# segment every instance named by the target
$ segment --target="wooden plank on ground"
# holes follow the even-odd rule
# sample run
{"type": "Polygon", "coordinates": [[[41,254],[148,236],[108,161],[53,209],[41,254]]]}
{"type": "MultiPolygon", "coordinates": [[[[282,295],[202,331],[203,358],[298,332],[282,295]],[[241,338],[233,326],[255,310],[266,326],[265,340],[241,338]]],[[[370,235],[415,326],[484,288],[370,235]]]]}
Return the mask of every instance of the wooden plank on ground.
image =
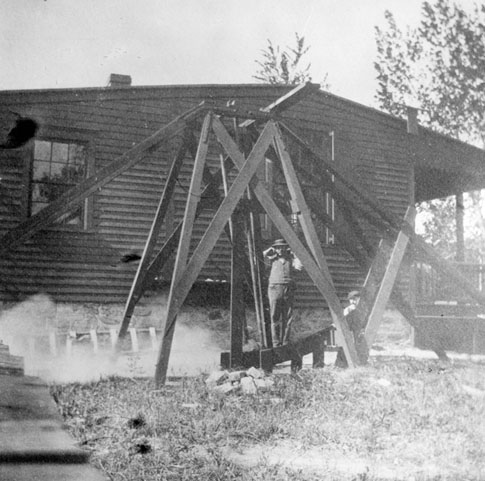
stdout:
{"type": "Polygon", "coordinates": [[[47,385],[38,378],[25,376],[0,376],[0,480],[29,481],[33,480],[44,481],[101,481],[107,478],[88,464],[89,452],[79,448],[76,442],[63,427],[62,420],[47,385]]]}
{"type": "Polygon", "coordinates": [[[9,347],[5,344],[0,341],[0,374],[15,375],[24,375],[24,361],[23,357],[10,354],[9,347]]]}
{"type": "MultiPolygon", "coordinates": [[[[308,354],[317,352],[317,362],[323,359],[322,351],[332,338],[334,329],[333,325],[319,330],[309,335],[306,335],[286,345],[270,348],[245,352],[243,354],[243,368],[256,367],[261,367],[270,372],[274,365],[292,360],[296,357],[300,358],[308,354]],[[261,362],[264,357],[264,363],[261,362]]],[[[229,353],[222,352],[221,357],[221,365],[225,368],[229,368],[229,353]]]]}
{"type": "Polygon", "coordinates": [[[17,419],[12,421],[0,421],[0,463],[11,462],[44,462],[84,463],[88,461],[89,453],[77,447],[74,441],[57,420],[44,420],[40,419],[30,420],[21,420],[17,419]]]}
{"type": "Polygon", "coordinates": [[[102,472],[87,464],[76,464],[52,463],[48,464],[42,463],[32,463],[4,463],[0,464],[0,479],[4,481],[107,481],[108,479],[102,472]]]}

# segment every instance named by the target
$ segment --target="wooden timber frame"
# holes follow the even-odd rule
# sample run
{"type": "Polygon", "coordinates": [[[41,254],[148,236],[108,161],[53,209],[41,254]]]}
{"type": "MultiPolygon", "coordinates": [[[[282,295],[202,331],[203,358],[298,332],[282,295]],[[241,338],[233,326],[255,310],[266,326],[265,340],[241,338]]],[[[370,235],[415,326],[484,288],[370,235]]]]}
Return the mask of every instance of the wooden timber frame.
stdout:
{"type": "MultiPolygon", "coordinates": [[[[368,362],[368,348],[374,340],[385,307],[389,299],[415,329],[420,329],[411,306],[394,286],[399,269],[408,254],[417,251],[437,270],[453,280],[481,305],[485,305],[485,298],[454,266],[442,259],[414,231],[412,225],[414,213],[411,206],[403,220],[383,209],[378,201],[345,176],[319,152],[299,137],[277,118],[285,110],[319,88],[313,84],[304,84],[296,88],[269,106],[256,112],[218,106],[205,102],[179,116],[100,171],[61,196],[44,209],[10,231],[0,239],[0,251],[3,255],[57,219],[112,180],[143,159],[144,155],[156,150],[169,139],[181,135],[182,142],[172,164],[128,299],[118,335],[118,341],[126,335],[135,306],[149,281],[156,277],[172,253],[177,250],[177,254],[156,373],[156,384],[164,384],[177,313],[211,250],[224,229],[232,231],[231,238],[235,247],[243,236],[239,235],[242,217],[247,216],[246,207],[256,201],[264,209],[297,256],[327,302],[335,326],[342,335],[342,346],[350,367],[368,362]],[[358,313],[365,327],[364,336],[355,341],[347,325],[310,215],[315,216],[332,231],[340,245],[348,251],[368,274],[363,288],[358,313]],[[324,182],[343,215],[345,227],[338,225],[322,212],[322,208],[303,196],[298,178],[316,174],[306,172],[304,166],[294,167],[284,145],[289,141],[298,144],[313,162],[322,183],[333,175],[335,182],[324,182]],[[306,245],[301,242],[255,173],[265,156],[277,160],[286,180],[292,203],[296,206],[306,245]],[[172,233],[160,250],[155,254],[155,243],[164,220],[178,174],[188,151],[195,159],[184,219],[172,233]],[[194,221],[204,208],[217,209],[210,225],[190,258],[188,249],[194,221]],[[224,151],[220,170],[212,174],[205,166],[209,135],[214,135],[224,151]],[[240,132],[252,140],[250,151],[242,151],[238,138],[232,138],[220,118],[245,119],[237,125],[240,132]],[[367,240],[355,217],[365,220],[382,235],[381,243],[377,249],[367,240]],[[233,168],[238,173],[230,188],[226,184],[225,195],[218,198],[220,185],[227,181],[226,173],[233,168]],[[197,139],[198,123],[204,118],[201,132],[197,139]]],[[[231,350],[232,366],[241,360],[243,323],[240,314],[241,296],[239,248],[235,248],[233,257],[231,350]]],[[[250,250],[259,249],[256,232],[252,232],[250,250]]],[[[252,284],[261,292],[261,284],[255,271],[252,284]]],[[[264,322],[264,308],[259,298],[259,318],[264,322]]],[[[446,354],[438,344],[435,350],[440,357],[446,354]]],[[[274,352],[274,360],[287,355],[274,352]]],[[[264,348],[270,348],[270,340],[266,340],[264,348]]],[[[313,346],[310,338],[303,344],[313,346]]],[[[264,326],[260,326],[263,340],[264,326]]]]}
{"type": "MultiPolygon", "coordinates": [[[[278,124],[275,120],[268,120],[247,157],[239,148],[218,116],[209,111],[205,117],[201,132],[193,169],[180,236],[164,322],[163,332],[155,375],[155,383],[160,386],[165,383],[177,315],[208,257],[250,185],[253,193],[276,227],[300,261],[328,304],[333,322],[342,334],[342,346],[349,366],[353,367],[360,364],[350,330],[344,317],[342,307],[334,287],[317,233],[290,158],[285,148],[278,124]],[[201,185],[206,157],[208,152],[210,131],[239,172],[214,215],[210,224],[189,259],[189,251],[197,208],[202,191],[201,185]],[[300,222],[308,249],[300,239],[256,175],[258,168],[265,160],[265,155],[271,147],[275,150],[281,162],[292,201],[298,210],[300,222]]],[[[240,271],[241,260],[237,253],[241,251],[240,241],[233,243],[231,311],[231,356],[237,364],[242,361],[242,328],[244,321],[241,312],[242,296],[240,271]]],[[[239,230],[240,222],[233,217],[232,227],[234,240],[244,238],[239,230]]]]}

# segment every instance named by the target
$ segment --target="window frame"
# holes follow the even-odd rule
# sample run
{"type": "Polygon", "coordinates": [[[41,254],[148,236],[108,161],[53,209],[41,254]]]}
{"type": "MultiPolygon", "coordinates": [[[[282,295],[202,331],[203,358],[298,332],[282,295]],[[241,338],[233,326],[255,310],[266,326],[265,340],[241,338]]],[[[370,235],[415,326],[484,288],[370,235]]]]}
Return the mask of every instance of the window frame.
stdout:
{"type": "MultiPolygon", "coordinates": [[[[317,152],[319,152],[326,156],[331,163],[336,162],[336,156],[335,131],[327,126],[326,130],[322,128],[317,129],[307,128],[300,129],[296,128],[295,132],[311,146],[315,147],[317,152]]],[[[336,222],[337,212],[335,201],[329,192],[325,191],[324,203],[325,207],[325,213],[329,216],[332,221],[336,222]]],[[[291,159],[295,167],[304,160],[304,148],[295,144],[296,152],[291,152],[291,146],[287,146],[291,159]]],[[[336,246],[336,239],[328,227],[324,226],[324,232],[322,232],[323,237],[322,242],[328,247],[336,246]]],[[[318,190],[322,188],[321,186],[313,185],[310,186],[302,182],[302,188],[304,192],[306,188],[316,189],[318,190]]],[[[331,174],[331,182],[334,183],[336,178],[331,174]]],[[[276,182],[276,178],[272,175],[271,183],[276,182]]],[[[313,159],[311,162],[317,162],[317,159],[313,159]]],[[[298,222],[295,217],[294,221],[298,222]]]]}
{"type": "MultiPolygon", "coordinates": [[[[86,162],[84,179],[86,179],[94,173],[95,161],[94,150],[95,152],[95,142],[93,138],[94,132],[83,129],[73,129],[66,127],[59,127],[43,125],[30,147],[28,163],[25,178],[25,182],[27,186],[24,202],[25,206],[25,214],[26,218],[31,218],[32,198],[34,181],[33,177],[35,140],[39,141],[56,142],[66,144],[76,144],[85,146],[86,162]]],[[[94,203],[93,196],[90,196],[83,201],[83,213],[81,223],[77,225],[63,224],[55,222],[51,223],[48,227],[58,230],[81,231],[90,231],[93,227],[93,213],[94,203]]]]}

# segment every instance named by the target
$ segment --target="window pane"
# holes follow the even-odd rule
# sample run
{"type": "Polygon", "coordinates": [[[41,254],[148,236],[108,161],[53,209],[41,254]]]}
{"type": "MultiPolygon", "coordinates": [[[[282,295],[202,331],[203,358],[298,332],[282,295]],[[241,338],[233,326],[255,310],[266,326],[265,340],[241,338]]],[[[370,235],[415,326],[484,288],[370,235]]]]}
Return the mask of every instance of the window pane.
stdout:
{"type": "Polygon", "coordinates": [[[63,163],[52,162],[51,167],[51,171],[50,176],[52,181],[55,182],[61,182],[64,180],[68,180],[63,177],[65,177],[65,173],[63,173],[63,169],[65,171],[67,166],[63,163]]]}
{"type": "Polygon", "coordinates": [[[38,202],[48,202],[48,187],[46,187],[50,184],[40,183],[34,183],[32,187],[32,201],[37,203],[38,202]]]}
{"type": "Polygon", "coordinates": [[[34,162],[33,169],[33,180],[47,180],[49,179],[50,171],[49,173],[50,166],[50,162],[38,161],[34,162]]]}
{"type": "MultiPolygon", "coordinates": [[[[41,141],[35,141],[35,146],[31,184],[31,214],[34,215],[52,202],[56,200],[66,192],[83,181],[86,170],[86,150],[85,146],[72,143],[41,141]]],[[[82,205],[76,207],[56,220],[55,223],[83,227],[84,209],[82,205]]]]}
{"type": "Polygon", "coordinates": [[[86,156],[85,147],[81,145],[75,144],[70,144],[69,147],[69,163],[72,164],[80,164],[84,165],[86,158],[86,156]]]}
{"type": "Polygon", "coordinates": [[[63,224],[72,225],[80,225],[81,223],[82,213],[82,209],[83,208],[79,207],[73,211],[67,213],[60,217],[57,221],[58,222],[63,224]]]}
{"type": "Polygon", "coordinates": [[[54,142],[52,145],[52,160],[55,162],[63,162],[67,163],[68,157],[68,144],[54,142]]]}
{"type": "Polygon", "coordinates": [[[34,144],[34,158],[37,160],[50,160],[51,152],[51,142],[44,141],[40,141],[36,140],[34,144]]]}
{"type": "Polygon", "coordinates": [[[31,211],[31,215],[33,215],[37,213],[48,205],[48,203],[33,202],[32,204],[31,211]]]}
{"type": "Polygon", "coordinates": [[[85,170],[84,165],[70,165],[66,168],[67,172],[67,176],[68,182],[75,184],[77,184],[81,182],[84,178],[85,174],[84,175],[85,170]]]}
{"type": "Polygon", "coordinates": [[[33,193],[33,200],[40,200],[44,201],[51,202],[55,200],[66,191],[71,187],[71,185],[61,184],[59,183],[46,182],[34,184],[33,193]],[[34,197],[35,194],[38,197],[34,197]]]}

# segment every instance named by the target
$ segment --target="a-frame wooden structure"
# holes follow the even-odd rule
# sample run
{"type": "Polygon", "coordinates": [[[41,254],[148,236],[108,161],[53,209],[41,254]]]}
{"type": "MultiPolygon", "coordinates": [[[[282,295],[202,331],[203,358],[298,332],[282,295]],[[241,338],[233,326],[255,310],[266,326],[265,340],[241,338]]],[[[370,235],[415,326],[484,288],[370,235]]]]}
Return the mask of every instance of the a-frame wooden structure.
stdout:
{"type": "Polygon", "coordinates": [[[350,331],[344,318],[342,308],[334,287],[312,219],[290,158],[285,148],[280,130],[275,121],[269,119],[248,156],[243,154],[219,118],[211,112],[206,115],[202,128],[183,220],[164,324],[162,339],[155,377],[157,384],[163,384],[165,380],[177,314],[205,262],[250,184],[256,198],[269,216],[277,229],[286,240],[327,302],[334,323],[343,335],[343,348],[349,364],[354,367],[359,362],[350,331]],[[218,141],[237,169],[238,173],[216,212],[209,226],[189,259],[188,254],[197,206],[201,193],[201,184],[205,159],[208,149],[209,130],[213,131],[218,141]],[[297,208],[305,240],[309,250],[305,247],[268,192],[255,175],[258,168],[265,159],[265,155],[270,148],[274,149],[280,159],[293,203],[297,208]]]}
{"type": "MultiPolygon", "coordinates": [[[[451,265],[434,253],[433,249],[414,233],[412,226],[413,210],[411,206],[403,221],[382,208],[378,202],[347,178],[322,155],[279,120],[279,114],[319,87],[306,83],[261,111],[251,112],[204,103],[178,117],[109,165],[60,197],[43,210],[7,233],[0,241],[0,256],[54,221],[106,184],[141,160],[146,153],[156,151],[167,139],[182,137],[180,148],[173,161],[136,276],[126,306],[119,333],[120,340],[126,334],[133,311],[149,280],[155,277],[173,252],[177,253],[156,374],[157,383],[162,384],[165,379],[176,316],[190,288],[218,238],[230,222],[234,247],[232,282],[232,305],[240,301],[240,265],[237,244],[241,238],[238,205],[253,206],[255,201],[264,209],[297,256],[328,304],[334,323],[342,335],[342,346],[350,366],[365,363],[385,306],[389,299],[411,324],[418,329],[411,306],[394,286],[399,268],[405,258],[405,252],[419,251],[435,269],[445,274],[468,292],[479,303],[485,306],[485,296],[479,292],[451,265]],[[343,315],[312,220],[312,214],[332,231],[340,245],[347,250],[368,273],[358,311],[365,329],[365,337],[355,344],[343,315]],[[277,161],[280,165],[303,232],[305,243],[297,236],[270,195],[254,173],[266,156],[277,161]],[[183,222],[177,227],[159,251],[155,253],[155,243],[166,213],[178,174],[188,151],[194,158],[192,179],[183,222]],[[321,206],[304,196],[298,178],[317,175],[337,204],[345,220],[345,226],[336,223],[322,212],[321,206]],[[204,208],[216,209],[213,220],[189,260],[189,244],[194,220],[204,208]],[[209,135],[214,136],[224,152],[224,162],[215,174],[205,166],[209,135]],[[297,143],[316,168],[309,174],[302,165],[294,166],[285,145],[288,141],[297,143]],[[369,241],[356,218],[364,219],[380,233],[382,240],[378,247],[369,241]],[[231,185],[227,185],[227,172],[232,168],[237,174],[231,185]],[[223,119],[233,119],[233,137],[223,119]],[[242,147],[239,136],[245,136],[247,149],[242,147]],[[221,197],[219,187],[225,184],[227,188],[221,197]]],[[[234,307],[232,355],[239,356],[243,321],[236,317],[238,310],[234,307]]],[[[258,277],[257,266],[253,265],[252,276],[261,301],[261,281],[258,277]]],[[[256,231],[251,233],[250,250],[258,249],[256,231]]],[[[259,316],[264,322],[264,306],[259,302],[259,316]]],[[[435,351],[441,356],[445,355],[438,344],[435,351]]],[[[264,337],[265,330],[263,325],[260,333],[264,337]]]]}

